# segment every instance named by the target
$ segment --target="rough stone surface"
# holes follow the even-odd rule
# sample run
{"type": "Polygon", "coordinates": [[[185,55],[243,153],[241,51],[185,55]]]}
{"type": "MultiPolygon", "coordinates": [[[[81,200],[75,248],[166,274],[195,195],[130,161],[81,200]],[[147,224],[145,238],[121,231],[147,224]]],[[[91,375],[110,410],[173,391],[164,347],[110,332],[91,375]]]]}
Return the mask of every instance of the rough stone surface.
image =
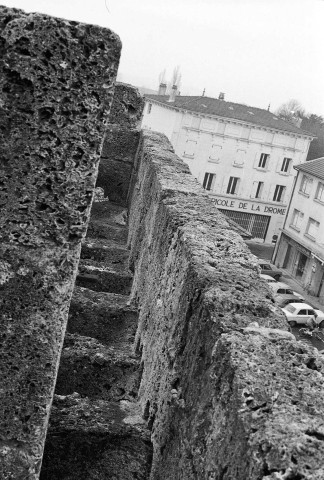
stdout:
{"type": "Polygon", "coordinates": [[[39,473],[48,418],[67,317],[67,313],[76,272],[81,240],[85,234],[100,152],[111,101],[121,46],[118,37],[109,30],[36,14],[26,14],[22,11],[0,7],[0,206],[1,210],[0,223],[1,348],[0,353],[1,386],[0,403],[0,479],[37,479],[39,473]]]}
{"type": "Polygon", "coordinates": [[[98,267],[84,264],[79,266],[79,272],[75,283],[79,286],[88,288],[94,290],[94,291],[118,293],[126,295],[130,293],[132,282],[132,276],[130,272],[126,271],[119,271],[111,269],[107,267],[98,267]]]}
{"type": "Polygon", "coordinates": [[[138,357],[133,353],[131,344],[125,344],[119,348],[107,346],[92,338],[67,333],[65,338],[57,380],[55,392],[61,395],[67,395],[77,392],[83,396],[94,398],[100,398],[104,400],[114,400],[119,401],[122,399],[134,400],[136,398],[141,374],[139,367],[139,362],[138,357]]]}
{"type": "MultiPolygon", "coordinates": [[[[123,208],[120,213],[117,217],[118,222],[108,218],[103,215],[102,218],[97,218],[95,217],[90,220],[87,232],[87,239],[101,239],[110,241],[117,242],[121,245],[126,244],[127,240],[128,230],[125,222],[123,212],[126,210],[123,208]]],[[[111,202],[104,202],[108,205],[111,202]]]]}
{"type": "Polygon", "coordinates": [[[116,86],[107,133],[103,148],[99,169],[98,179],[96,185],[104,189],[105,195],[108,195],[111,201],[123,205],[127,205],[127,199],[129,186],[133,169],[133,165],[139,140],[139,124],[144,106],[144,100],[139,93],[137,89],[128,85],[117,83],[116,86]]]}
{"type": "Polygon", "coordinates": [[[106,345],[119,345],[125,342],[129,343],[133,343],[137,326],[137,310],[129,304],[129,300],[128,296],[110,293],[97,292],[76,286],[74,290],[69,312],[69,318],[67,328],[68,332],[92,337],[98,339],[102,343],[106,345]]]}
{"type": "Polygon", "coordinates": [[[144,131],[136,160],[137,176],[133,185],[129,218],[130,231],[129,240],[131,255],[130,261],[134,276],[132,296],[139,306],[139,325],[135,347],[142,357],[143,374],[139,394],[144,414],[152,431],[154,450],[151,480],[312,480],[324,478],[323,459],[323,357],[314,349],[295,341],[289,332],[286,320],[274,307],[268,287],[260,281],[256,258],[250,253],[239,235],[231,230],[226,221],[190,174],[188,169],[175,154],[164,135],[144,131]]]}
{"type": "MultiPolygon", "coordinates": [[[[107,158],[102,157],[100,163],[100,180],[98,180],[97,185],[103,188],[106,195],[109,195],[111,201],[126,205],[127,194],[132,172],[132,166],[130,163],[126,163],[122,160],[116,160],[110,156],[107,158]]],[[[109,136],[112,136],[111,131],[109,136]]]]}
{"type": "Polygon", "coordinates": [[[81,259],[89,261],[90,260],[95,264],[99,263],[104,266],[115,265],[128,265],[129,252],[126,247],[117,243],[113,241],[98,239],[87,239],[82,245],[81,255],[81,259]]]}
{"type": "Polygon", "coordinates": [[[115,125],[120,128],[127,128],[130,130],[138,130],[141,121],[144,105],[144,98],[139,93],[138,89],[131,85],[119,82],[116,82],[114,97],[110,112],[109,121],[109,125],[115,125]]]}
{"type": "Polygon", "coordinates": [[[69,396],[55,396],[51,417],[49,431],[46,442],[41,480],[148,480],[152,454],[152,447],[150,441],[150,435],[142,419],[137,405],[124,401],[114,404],[100,400],[95,401],[81,398],[77,393],[69,396]]]}

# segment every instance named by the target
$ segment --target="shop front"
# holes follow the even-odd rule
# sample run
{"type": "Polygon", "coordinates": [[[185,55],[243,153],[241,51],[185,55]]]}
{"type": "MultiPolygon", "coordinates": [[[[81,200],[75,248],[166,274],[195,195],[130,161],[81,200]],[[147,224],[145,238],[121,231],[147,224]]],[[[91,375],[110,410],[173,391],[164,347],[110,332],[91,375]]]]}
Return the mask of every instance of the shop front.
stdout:
{"type": "Polygon", "coordinates": [[[309,294],[318,297],[323,304],[324,302],[324,258],[322,258],[293,239],[289,237],[286,233],[282,233],[275,262],[278,267],[286,269],[301,285],[309,294]]]}
{"type": "Polygon", "coordinates": [[[211,195],[211,197],[220,211],[233,220],[250,233],[253,239],[259,239],[271,243],[274,236],[278,235],[279,229],[282,225],[286,211],[285,207],[276,206],[259,202],[238,199],[234,199],[226,197],[211,195]]]}

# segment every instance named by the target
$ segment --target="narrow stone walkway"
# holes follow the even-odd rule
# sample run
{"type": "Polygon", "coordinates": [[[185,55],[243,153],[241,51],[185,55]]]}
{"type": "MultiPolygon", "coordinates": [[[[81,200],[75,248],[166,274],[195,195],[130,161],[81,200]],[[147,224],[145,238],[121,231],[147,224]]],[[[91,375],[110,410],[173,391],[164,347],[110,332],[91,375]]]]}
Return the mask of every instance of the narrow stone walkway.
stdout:
{"type": "Polygon", "coordinates": [[[133,346],[137,323],[137,312],[129,303],[132,276],[128,268],[128,251],[126,247],[127,231],[127,213],[124,207],[105,201],[93,203],[87,237],[83,244],[76,285],[71,303],[67,331],[63,348],[43,460],[41,480],[148,480],[152,454],[150,434],[138,408],[136,400],[141,377],[140,359],[134,352],[133,346]]]}

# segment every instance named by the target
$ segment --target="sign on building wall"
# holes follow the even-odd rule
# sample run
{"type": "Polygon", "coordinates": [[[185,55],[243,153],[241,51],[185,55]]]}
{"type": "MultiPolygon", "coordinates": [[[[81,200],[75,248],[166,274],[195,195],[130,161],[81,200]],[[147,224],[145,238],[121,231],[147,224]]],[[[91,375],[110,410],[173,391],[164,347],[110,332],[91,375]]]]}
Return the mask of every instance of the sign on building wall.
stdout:
{"type": "Polygon", "coordinates": [[[250,212],[262,214],[273,214],[285,216],[286,212],[286,207],[278,207],[270,205],[261,204],[256,202],[246,201],[221,197],[219,197],[212,195],[212,198],[218,207],[236,210],[240,210],[250,212]]]}

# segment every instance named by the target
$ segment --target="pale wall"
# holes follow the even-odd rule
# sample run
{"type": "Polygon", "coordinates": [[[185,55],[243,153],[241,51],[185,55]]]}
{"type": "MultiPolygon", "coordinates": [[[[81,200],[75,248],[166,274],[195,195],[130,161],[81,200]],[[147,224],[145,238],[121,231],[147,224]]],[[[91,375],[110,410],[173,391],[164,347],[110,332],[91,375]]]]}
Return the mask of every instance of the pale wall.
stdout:
{"type": "Polygon", "coordinates": [[[319,180],[314,176],[307,174],[307,176],[311,177],[313,180],[312,186],[308,197],[299,192],[300,187],[303,175],[303,172],[299,172],[294,193],[289,210],[285,227],[288,233],[291,233],[296,240],[300,240],[303,245],[319,255],[324,259],[324,204],[315,199],[315,196],[319,180]],[[315,241],[310,239],[305,235],[307,227],[308,221],[310,217],[320,223],[318,234],[315,241]],[[299,232],[291,226],[294,208],[304,213],[304,216],[300,225],[300,230],[299,232]]]}
{"type": "Polygon", "coordinates": [[[205,118],[189,113],[182,112],[151,102],[147,101],[144,111],[142,126],[146,128],[164,133],[169,139],[174,147],[176,152],[188,165],[192,174],[202,183],[206,172],[217,174],[210,193],[222,203],[221,208],[239,210],[239,204],[245,203],[243,211],[256,214],[271,215],[270,222],[265,241],[271,242],[273,235],[278,235],[283,223],[296,172],[292,167],[305,161],[309,146],[309,138],[296,135],[280,133],[273,130],[236,122],[213,118],[205,118]],[[230,195],[226,193],[228,182],[231,176],[240,178],[239,188],[235,195],[230,195]],[[282,185],[287,188],[281,202],[274,202],[273,197],[276,185],[282,185]],[[265,170],[257,168],[258,163],[261,153],[271,154],[269,164],[265,170]],[[292,159],[288,173],[280,173],[282,163],[285,156],[292,159]],[[261,197],[255,200],[254,193],[258,181],[265,182],[261,197]],[[222,201],[228,199],[227,204],[235,206],[229,207],[222,201]],[[148,103],[152,106],[149,114],[148,103]]]}

